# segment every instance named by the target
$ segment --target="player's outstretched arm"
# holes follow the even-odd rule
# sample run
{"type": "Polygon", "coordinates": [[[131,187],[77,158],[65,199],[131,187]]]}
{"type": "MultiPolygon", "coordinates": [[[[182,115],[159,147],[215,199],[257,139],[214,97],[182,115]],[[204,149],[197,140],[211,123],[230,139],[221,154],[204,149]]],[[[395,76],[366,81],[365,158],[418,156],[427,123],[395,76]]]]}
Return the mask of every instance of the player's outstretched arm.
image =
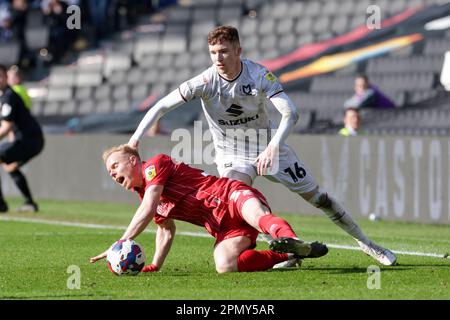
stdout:
{"type": "Polygon", "coordinates": [[[167,219],[162,222],[158,224],[158,227],[156,235],[156,240],[155,251],[151,266],[152,270],[150,271],[156,271],[160,270],[166,258],[170,251],[176,231],[176,227],[174,221],[171,219],[167,219]]]}
{"type": "Polygon", "coordinates": [[[90,258],[90,263],[94,263],[105,258],[106,258],[108,250],[106,250],[106,251],[94,257],[90,258]]]}
{"type": "Polygon", "coordinates": [[[157,207],[159,203],[160,197],[163,191],[164,186],[160,185],[151,185],[146,190],[142,201],[135,214],[127,229],[121,238],[122,239],[133,239],[139,235],[147,226],[153,218],[157,211],[157,207]]]}
{"type": "Polygon", "coordinates": [[[148,111],[138,126],[135,132],[129,140],[128,145],[133,148],[137,149],[139,144],[140,140],[151,126],[165,114],[170,111],[180,106],[185,103],[179,91],[178,90],[174,90],[166,96],[161,99],[152,107],[148,111]]]}
{"type": "Polygon", "coordinates": [[[281,113],[282,117],[276,133],[273,137],[264,151],[257,157],[256,161],[258,174],[264,174],[269,167],[273,165],[274,158],[280,145],[283,144],[289,135],[292,129],[298,120],[298,113],[296,107],[288,96],[283,91],[270,99],[277,110],[281,113]]]}
{"type": "Polygon", "coordinates": [[[13,122],[9,121],[2,120],[0,124],[0,140],[1,140],[11,132],[12,132],[13,126],[14,126],[13,122]]]}

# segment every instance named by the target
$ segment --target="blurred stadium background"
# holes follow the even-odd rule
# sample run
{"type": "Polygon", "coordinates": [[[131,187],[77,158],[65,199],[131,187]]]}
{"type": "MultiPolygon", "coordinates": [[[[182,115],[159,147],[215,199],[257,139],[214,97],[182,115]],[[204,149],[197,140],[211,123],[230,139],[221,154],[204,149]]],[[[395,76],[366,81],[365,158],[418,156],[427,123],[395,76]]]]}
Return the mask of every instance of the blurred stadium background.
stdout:
{"type": "MultiPolygon", "coordinates": [[[[12,36],[6,37],[0,45],[0,62],[9,65],[19,65],[33,103],[32,111],[43,125],[47,133],[105,132],[132,132],[145,110],[160,96],[176,88],[178,84],[199,73],[210,65],[206,40],[207,33],[214,26],[224,24],[239,27],[245,57],[261,62],[279,76],[286,90],[298,107],[301,117],[295,129],[297,133],[320,134],[335,134],[342,125],[343,102],[353,94],[353,78],[362,72],[395,102],[397,108],[389,110],[366,109],[363,114],[363,128],[371,134],[430,135],[448,136],[450,132],[450,96],[442,84],[445,53],[450,50],[449,1],[441,0],[361,0],[304,1],[282,0],[186,0],[182,1],[106,0],[105,19],[95,14],[93,3],[104,2],[84,0],[67,1],[68,5],[75,4],[81,8],[81,29],[68,30],[65,23],[70,14],[51,19],[42,12],[48,1],[28,1],[28,8],[18,16],[14,1],[0,1],[4,17],[21,17],[12,21],[12,36]],[[367,7],[372,5],[379,7],[382,21],[380,29],[367,29],[366,22],[371,17],[367,7]]],[[[161,133],[169,133],[175,128],[192,126],[194,121],[203,119],[198,100],[189,108],[180,108],[180,113],[168,115],[161,120],[161,133]]]]}

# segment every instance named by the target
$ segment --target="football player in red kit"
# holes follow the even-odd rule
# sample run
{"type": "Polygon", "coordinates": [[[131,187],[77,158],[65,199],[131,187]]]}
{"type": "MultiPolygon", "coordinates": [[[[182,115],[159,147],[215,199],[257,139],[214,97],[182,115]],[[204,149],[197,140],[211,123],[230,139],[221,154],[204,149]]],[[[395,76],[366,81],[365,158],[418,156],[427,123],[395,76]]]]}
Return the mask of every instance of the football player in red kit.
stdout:
{"type": "MultiPolygon", "coordinates": [[[[156,237],[156,247],[152,263],[144,268],[144,272],[158,271],[170,250],[175,232],[174,220],[182,220],[205,228],[216,240],[214,252],[214,258],[217,272],[245,272],[266,270],[281,262],[291,259],[321,257],[329,251],[326,246],[317,242],[309,243],[301,241],[286,221],[272,214],[265,198],[259,191],[239,181],[207,175],[202,170],[191,167],[183,163],[177,163],[169,156],[161,154],[142,162],[137,151],[125,144],[106,150],[103,156],[106,167],[112,179],[128,190],[133,190],[139,194],[141,203],[127,229],[120,239],[133,239],[139,235],[153,219],[158,226],[156,237]],[[274,239],[270,244],[271,250],[254,250],[259,232],[271,235],[274,239]]],[[[91,259],[91,264],[107,256],[105,252],[91,259]]]]}

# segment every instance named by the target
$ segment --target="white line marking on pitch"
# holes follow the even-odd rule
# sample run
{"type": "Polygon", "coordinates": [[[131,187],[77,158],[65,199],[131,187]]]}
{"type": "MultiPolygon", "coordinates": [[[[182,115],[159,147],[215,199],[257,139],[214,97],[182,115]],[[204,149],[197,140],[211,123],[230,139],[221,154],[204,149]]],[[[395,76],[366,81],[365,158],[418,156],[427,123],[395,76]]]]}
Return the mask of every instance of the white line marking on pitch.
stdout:
{"type": "MultiPolygon", "coordinates": [[[[13,217],[7,216],[0,216],[0,221],[9,221],[22,222],[43,224],[85,228],[98,229],[123,230],[127,228],[123,226],[104,225],[100,224],[81,223],[49,220],[31,218],[13,217]]],[[[445,258],[450,259],[450,256],[445,256],[444,254],[430,253],[418,252],[410,251],[392,250],[394,253],[404,255],[424,256],[429,257],[445,258]]],[[[328,247],[337,249],[354,250],[360,251],[361,250],[358,246],[353,246],[333,244],[326,244],[328,247]]],[[[207,233],[201,232],[178,232],[176,233],[183,236],[204,237],[213,237],[207,233]]],[[[156,230],[145,230],[144,233],[156,233],[156,230]]]]}

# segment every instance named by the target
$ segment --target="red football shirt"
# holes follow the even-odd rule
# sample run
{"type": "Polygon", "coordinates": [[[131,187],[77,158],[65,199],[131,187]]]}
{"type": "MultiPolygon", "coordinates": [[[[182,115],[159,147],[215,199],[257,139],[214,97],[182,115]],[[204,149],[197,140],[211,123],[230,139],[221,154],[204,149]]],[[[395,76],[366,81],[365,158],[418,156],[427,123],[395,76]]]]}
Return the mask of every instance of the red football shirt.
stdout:
{"type": "Polygon", "coordinates": [[[142,163],[142,173],[145,183],[144,189],[136,189],[142,201],[146,189],[152,185],[164,185],[164,187],[157,210],[155,217],[155,222],[159,223],[167,218],[185,221],[196,225],[205,227],[209,233],[213,235],[217,233],[223,216],[229,209],[228,205],[230,193],[237,189],[243,188],[247,189],[251,188],[238,181],[205,174],[202,170],[191,167],[183,163],[176,163],[169,155],[159,154],[142,163]]]}

